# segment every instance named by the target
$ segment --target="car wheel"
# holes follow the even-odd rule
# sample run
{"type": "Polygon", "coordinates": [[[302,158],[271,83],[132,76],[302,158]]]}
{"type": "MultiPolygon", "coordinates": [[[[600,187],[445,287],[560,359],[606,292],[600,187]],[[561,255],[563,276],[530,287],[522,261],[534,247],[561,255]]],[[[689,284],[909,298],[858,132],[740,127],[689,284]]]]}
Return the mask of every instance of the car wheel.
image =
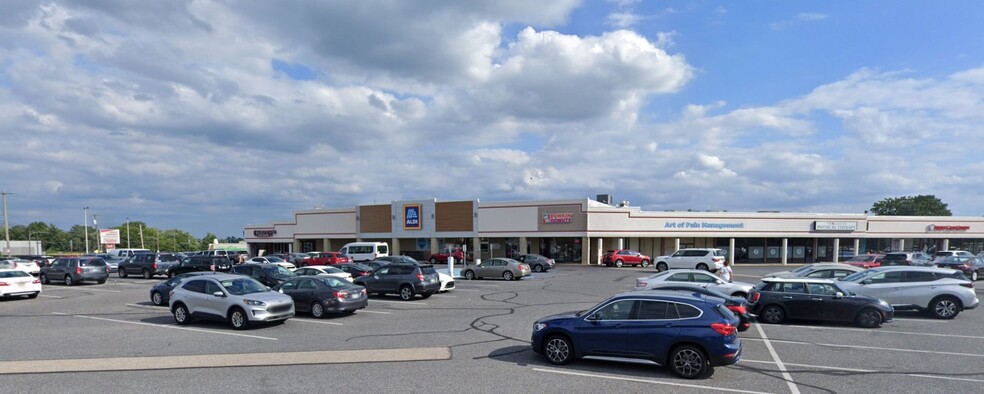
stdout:
{"type": "Polygon", "coordinates": [[[173,314],[175,321],[178,325],[186,325],[191,322],[191,318],[186,307],[182,304],[177,304],[174,308],[173,314]]]}
{"type": "Polygon", "coordinates": [[[45,284],[50,284],[50,280],[48,279],[47,275],[42,273],[39,278],[42,283],[45,284]]]}
{"type": "Polygon", "coordinates": [[[615,266],[621,268],[623,265],[623,261],[619,259],[615,261],[615,266]]]}
{"type": "Polygon", "coordinates": [[[66,275],[64,281],[66,286],[71,286],[75,285],[75,283],[73,279],[70,275],[66,275]]]}
{"type": "Polygon", "coordinates": [[[151,300],[153,304],[157,306],[160,306],[164,305],[162,293],[155,291],[151,294],[151,300]]]}
{"type": "Polygon", "coordinates": [[[413,299],[415,294],[414,295],[414,291],[412,287],[408,285],[405,285],[400,288],[400,290],[399,294],[401,299],[405,301],[409,301],[413,299]]]}
{"type": "Polygon", "coordinates": [[[958,315],[960,310],[957,300],[952,297],[946,296],[940,297],[933,300],[930,305],[932,315],[938,319],[952,319],[958,315]]]}
{"type": "Polygon", "coordinates": [[[664,271],[668,270],[668,265],[664,262],[659,262],[661,263],[657,263],[656,267],[657,271],[661,272],[664,271]]]}
{"type": "Polygon", "coordinates": [[[534,265],[532,270],[535,272],[542,272],[543,270],[543,266],[538,264],[536,265],[534,265]]]}
{"type": "Polygon", "coordinates": [[[701,377],[707,373],[710,368],[709,361],[702,350],[696,347],[688,345],[684,345],[673,350],[670,358],[672,371],[680,377],[687,379],[695,379],[701,377]]]}
{"type": "Polygon", "coordinates": [[[319,319],[325,317],[325,312],[324,305],[318,301],[314,301],[311,305],[310,310],[313,317],[319,319]]]}
{"type": "Polygon", "coordinates": [[[118,277],[122,278],[126,278],[127,276],[127,274],[124,269],[120,268],[118,268],[117,273],[118,273],[118,277]]]}
{"type": "Polygon", "coordinates": [[[514,276],[512,272],[510,271],[505,271],[504,273],[503,271],[502,278],[505,280],[510,281],[514,279],[514,276]]]}
{"type": "Polygon", "coordinates": [[[145,279],[150,279],[152,276],[149,270],[145,269],[143,269],[142,272],[142,277],[145,279]]]}
{"type": "Polygon", "coordinates": [[[703,263],[699,263],[698,265],[697,263],[696,269],[699,270],[709,271],[709,269],[708,265],[703,263]]]}
{"type": "Polygon", "coordinates": [[[230,312],[229,317],[229,321],[232,327],[237,330],[242,330],[248,328],[249,323],[248,318],[246,314],[243,310],[239,308],[235,308],[230,312]]]}
{"type": "Polygon", "coordinates": [[[882,322],[881,314],[876,310],[868,308],[861,311],[856,317],[855,322],[858,326],[865,328],[874,328],[880,326],[882,322]]]}
{"type": "Polygon", "coordinates": [[[642,260],[641,265],[644,269],[645,268],[649,267],[650,263],[648,260],[642,260]]]}
{"type": "Polygon", "coordinates": [[[784,310],[780,307],[776,305],[770,305],[763,310],[760,316],[763,322],[771,324],[777,324],[782,322],[785,318],[785,314],[784,310]]]}
{"type": "Polygon", "coordinates": [[[473,271],[469,270],[468,270],[464,272],[464,275],[465,279],[470,280],[471,280],[475,279],[475,275],[473,271]]]}
{"type": "Polygon", "coordinates": [[[431,264],[437,264],[437,259],[433,257],[431,258],[430,259],[431,264]]]}
{"type": "Polygon", "coordinates": [[[560,365],[567,364],[574,360],[574,354],[575,354],[573,345],[568,338],[561,336],[552,336],[546,340],[543,350],[543,353],[551,364],[560,365]]]}

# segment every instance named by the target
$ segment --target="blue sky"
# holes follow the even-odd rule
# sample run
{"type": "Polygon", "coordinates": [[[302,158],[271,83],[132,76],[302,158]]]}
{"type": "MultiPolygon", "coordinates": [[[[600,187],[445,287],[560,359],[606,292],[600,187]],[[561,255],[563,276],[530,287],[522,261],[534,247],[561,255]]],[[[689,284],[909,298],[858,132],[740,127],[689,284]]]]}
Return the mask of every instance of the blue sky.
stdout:
{"type": "Polygon", "coordinates": [[[978,153],[984,145],[984,24],[984,5],[965,3],[952,7],[909,1],[752,2],[600,0],[429,2],[362,1],[226,2],[29,1],[8,1],[0,18],[0,152],[0,189],[10,191],[11,224],[45,221],[66,228],[81,223],[81,206],[88,206],[109,226],[134,218],[160,228],[179,228],[196,234],[241,235],[242,226],[289,218],[292,210],[425,198],[495,201],[582,198],[607,193],[648,210],[680,209],[745,211],[862,212],[884,197],[936,194],[958,215],[984,215],[984,161],[978,153]]]}

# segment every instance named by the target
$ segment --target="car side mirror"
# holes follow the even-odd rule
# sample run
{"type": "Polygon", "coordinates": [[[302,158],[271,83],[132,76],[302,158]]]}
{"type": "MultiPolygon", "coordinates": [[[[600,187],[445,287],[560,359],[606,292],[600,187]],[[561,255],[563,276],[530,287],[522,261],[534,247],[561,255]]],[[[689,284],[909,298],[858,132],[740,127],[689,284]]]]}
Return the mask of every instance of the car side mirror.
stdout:
{"type": "Polygon", "coordinates": [[[592,315],[588,315],[585,319],[588,321],[592,321],[592,322],[601,320],[599,315],[595,314],[590,314],[592,315]]]}
{"type": "Polygon", "coordinates": [[[217,291],[211,294],[214,296],[217,297],[225,297],[225,294],[221,291],[217,291]]]}
{"type": "Polygon", "coordinates": [[[862,282],[863,285],[867,285],[872,283],[872,280],[868,279],[862,282]]]}
{"type": "Polygon", "coordinates": [[[844,293],[840,292],[836,292],[834,295],[835,300],[836,299],[839,299],[844,297],[844,293]]]}

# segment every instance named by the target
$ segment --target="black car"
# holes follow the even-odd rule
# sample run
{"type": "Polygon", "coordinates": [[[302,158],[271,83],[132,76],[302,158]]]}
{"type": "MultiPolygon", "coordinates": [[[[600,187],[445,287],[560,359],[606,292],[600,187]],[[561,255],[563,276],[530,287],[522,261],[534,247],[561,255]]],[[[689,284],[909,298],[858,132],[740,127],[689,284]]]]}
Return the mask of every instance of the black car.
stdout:
{"type": "Polygon", "coordinates": [[[296,311],[303,312],[310,312],[314,318],[324,318],[327,312],[347,314],[353,313],[357,310],[365,308],[368,304],[366,289],[346,280],[326,275],[291,278],[273,289],[291,297],[294,301],[296,311]]]}
{"type": "Polygon", "coordinates": [[[834,281],[823,279],[797,278],[765,278],[752,292],[749,297],[753,305],[752,309],[762,322],[773,324],[781,323],[787,319],[817,320],[843,322],[851,322],[861,327],[868,328],[878,327],[883,323],[893,321],[894,309],[887,302],[872,297],[857,295],[842,289],[834,281]]]}
{"type": "Polygon", "coordinates": [[[144,253],[137,253],[120,263],[117,268],[117,273],[119,277],[124,278],[131,274],[140,275],[145,279],[149,279],[157,275],[165,275],[168,268],[178,263],[176,255],[168,253],[144,253]]]}
{"type": "Polygon", "coordinates": [[[695,284],[676,282],[669,282],[665,284],[656,285],[652,290],[664,290],[683,291],[691,293],[698,293],[708,296],[717,297],[725,300],[723,304],[739,318],[738,332],[744,332],[750,328],[750,318],[749,305],[746,299],[739,297],[735,297],[729,296],[715,290],[711,289],[695,284]]]}
{"type": "Polygon", "coordinates": [[[353,279],[362,276],[368,275],[375,270],[374,269],[366,265],[359,263],[345,263],[341,264],[334,265],[334,267],[338,268],[352,275],[353,279]]]}
{"type": "Polygon", "coordinates": [[[173,277],[184,273],[201,271],[228,272],[232,269],[232,264],[228,258],[223,256],[214,256],[201,255],[182,258],[176,265],[171,266],[166,269],[166,273],[168,277],[173,277]]]}
{"type": "Polygon", "coordinates": [[[232,267],[230,273],[249,276],[269,287],[277,286],[289,279],[297,276],[290,271],[284,268],[274,264],[240,264],[232,267]]]}
{"type": "Polygon", "coordinates": [[[935,260],[934,263],[937,268],[943,268],[954,269],[960,271],[973,282],[978,280],[984,273],[984,258],[976,257],[950,256],[935,260]]]}
{"type": "Polygon", "coordinates": [[[150,291],[150,299],[153,304],[159,306],[167,306],[169,302],[169,292],[184,279],[195,276],[216,274],[212,271],[202,271],[200,272],[190,272],[177,275],[165,281],[155,284],[150,291]]]}
{"type": "Polygon", "coordinates": [[[384,266],[374,271],[369,275],[357,277],[354,281],[355,284],[364,286],[369,293],[381,295],[394,293],[398,294],[402,300],[407,301],[412,300],[416,294],[420,294],[422,298],[427,298],[431,295],[439,292],[441,286],[438,274],[432,265],[410,264],[399,263],[384,266]]]}

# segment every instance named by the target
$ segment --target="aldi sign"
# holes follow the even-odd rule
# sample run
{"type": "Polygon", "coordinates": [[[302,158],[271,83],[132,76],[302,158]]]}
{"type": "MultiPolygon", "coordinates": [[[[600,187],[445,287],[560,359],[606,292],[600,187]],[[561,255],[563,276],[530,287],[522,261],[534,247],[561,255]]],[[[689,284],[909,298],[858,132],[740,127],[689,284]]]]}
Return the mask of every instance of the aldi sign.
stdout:
{"type": "Polygon", "coordinates": [[[421,213],[421,204],[406,204],[403,206],[404,216],[404,224],[403,226],[404,230],[422,230],[421,213]]]}

